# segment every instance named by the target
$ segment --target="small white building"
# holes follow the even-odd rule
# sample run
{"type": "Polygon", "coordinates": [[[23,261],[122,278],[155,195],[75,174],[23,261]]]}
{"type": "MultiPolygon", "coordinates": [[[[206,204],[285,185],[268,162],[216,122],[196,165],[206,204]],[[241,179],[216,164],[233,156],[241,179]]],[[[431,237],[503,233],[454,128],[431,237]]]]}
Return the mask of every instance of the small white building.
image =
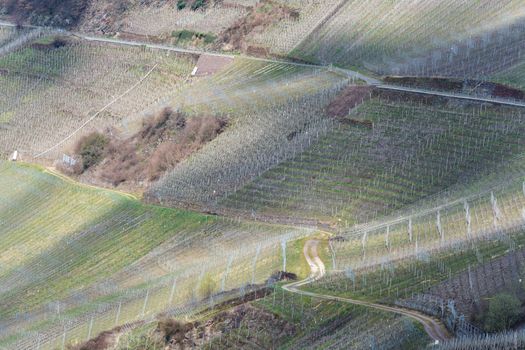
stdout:
{"type": "Polygon", "coordinates": [[[18,158],[19,155],[17,150],[15,150],[11,156],[10,159],[11,161],[15,162],[19,159],[18,158]]]}
{"type": "Polygon", "coordinates": [[[66,154],[63,154],[63,158],[62,160],[63,164],[68,165],[66,166],[72,167],[76,165],[77,161],[72,157],[66,154]]]}

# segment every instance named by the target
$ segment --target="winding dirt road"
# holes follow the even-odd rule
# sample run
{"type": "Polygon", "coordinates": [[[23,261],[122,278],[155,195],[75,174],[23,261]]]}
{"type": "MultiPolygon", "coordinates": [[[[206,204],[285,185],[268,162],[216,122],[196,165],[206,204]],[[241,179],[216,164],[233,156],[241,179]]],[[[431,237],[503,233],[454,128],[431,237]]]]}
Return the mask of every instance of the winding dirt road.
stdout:
{"type": "Polygon", "coordinates": [[[301,281],[293,282],[282,287],[290,292],[321,299],[332,300],[369,307],[383,311],[396,313],[413,319],[423,325],[426,332],[433,340],[440,343],[445,341],[451,337],[445,327],[438,321],[428,316],[412,310],[395,307],[341,297],[324,294],[320,294],[306,291],[299,289],[299,287],[309,284],[323,277],[326,272],[325,266],[318,254],[318,250],[319,240],[308,240],[303,249],[304,255],[311,269],[311,273],[309,277],[301,281]]]}

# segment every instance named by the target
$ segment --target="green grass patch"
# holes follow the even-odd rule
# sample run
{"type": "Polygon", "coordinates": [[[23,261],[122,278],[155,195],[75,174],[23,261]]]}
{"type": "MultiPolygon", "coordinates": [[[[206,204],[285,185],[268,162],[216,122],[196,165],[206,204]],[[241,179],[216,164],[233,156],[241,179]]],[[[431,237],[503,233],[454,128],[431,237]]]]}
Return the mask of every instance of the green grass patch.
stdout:
{"type": "Polygon", "coordinates": [[[205,44],[210,44],[214,42],[217,38],[214,34],[208,33],[203,33],[184,29],[182,30],[172,31],[172,37],[175,38],[176,42],[184,42],[196,40],[201,40],[205,44]]]}

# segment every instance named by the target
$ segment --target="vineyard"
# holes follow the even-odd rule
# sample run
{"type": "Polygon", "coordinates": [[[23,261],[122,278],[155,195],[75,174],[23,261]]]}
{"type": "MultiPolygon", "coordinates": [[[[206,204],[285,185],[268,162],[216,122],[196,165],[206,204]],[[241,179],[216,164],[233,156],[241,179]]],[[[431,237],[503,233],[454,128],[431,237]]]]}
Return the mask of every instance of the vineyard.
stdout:
{"type": "Polygon", "coordinates": [[[319,23],[291,53],[294,56],[322,63],[333,63],[345,66],[358,66],[382,74],[415,75],[429,76],[433,75],[470,76],[485,76],[491,71],[507,67],[520,58],[523,47],[523,10],[521,2],[512,0],[495,3],[490,1],[473,2],[453,1],[440,1],[436,2],[421,0],[410,4],[397,1],[388,2],[380,1],[351,1],[341,2],[336,12],[325,12],[327,17],[319,23]]]}
{"type": "MultiPolygon", "coordinates": [[[[275,270],[286,269],[286,243],[312,233],[308,230],[241,222],[170,209],[163,209],[143,205],[126,195],[73,185],[54,175],[32,167],[1,163],[2,192],[7,200],[2,202],[2,228],[3,232],[0,281],[2,300],[10,301],[1,305],[1,347],[16,343],[18,349],[33,349],[35,345],[32,339],[17,333],[23,325],[35,330],[42,339],[42,348],[52,348],[53,341],[61,342],[64,331],[67,342],[84,339],[89,328],[92,335],[111,327],[118,311],[118,324],[134,321],[138,317],[143,318],[173,307],[174,312],[183,312],[181,306],[206,298],[200,286],[202,279],[213,276],[208,293],[217,293],[266,280],[275,270]],[[199,242],[205,237],[210,244],[204,247],[199,242]]],[[[290,251],[288,262],[293,263],[299,258],[290,251]]]]}
{"type": "Polygon", "coordinates": [[[208,89],[201,89],[199,83],[194,86],[200,91],[197,99],[192,89],[184,93],[187,101],[180,104],[186,108],[205,111],[209,107],[213,113],[227,112],[235,118],[235,123],[216,139],[208,144],[195,156],[182,163],[153,187],[149,194],[153,200],[163,203],[199,203],[206,205],[223,195],[234,191],[251,179],[283,160],[294,156],[327,131],[333,122],[323,117],[322,110],[347,81],[338,75],[327,71],[318,71],[307,68],[254,62],[248,65],[245,72],[241,71],[235,63],[231,69],[238,73],[230,74],[228,70],[211,78],[208,89]],[[276,89],[287,76],[285,88],[276,89]],[[204,100],[209,102],[202,106],[204,100]]]}
{"type": "Polygon", "coordinates": [[[410,100],[411,95],[376,93],[374,97],[352,111],[346,119],[332,125],[327,132],[303,152],[262,174],[241,190],[219,201],[219,205],[262,214],[283,214],[328,220],[335,218],[347,226],[368,221],[438,192],[452,185],[468,185],[470,181],[496,171],[509,168],[505,163],[524,151],[520,136],[523,132],[523,110],[505,109],[481,105],[457,104],[452,100],[410,100]],[[373,129],[355,123],[356,119],[373,123],[373,129]]]}
{"type": "Polygon", "coordinates": [[[525,347],[525,107],[525,8],[522,1],[247,0],[94,1],[76,8],[75,19],[63,28],[30,26],[38,21],[52,25],[68,19],[52,11],[61,4],[42,2],[39,8],[0,1],[0,350],[293,349],[521,349],[525,347]]]}
{"type": "Polygon", "coordinates": [[[69,138],[80,126],[85,124],[82,132],[118,125],[124,118],[129,119],[135,116],[143,116],[148,109],[173,95],[181,84],[188,78],[195,63],[192,57],[173,54],[161,55],[157,52],[135,48],[103,46],[69,38],[58,44],[54,38],[44,38],[0,58],[0,81],[3,86],[0,103],[0,152],[6,155],[17,149],[25,159],[30,159],[40,154],[51,159],[62,156],[59,151],[71,145],[69,138]],[[60,148],[54,146],[64,141],[60,148]],[[110,103],[109,107],[103,110],[110,103]]]}

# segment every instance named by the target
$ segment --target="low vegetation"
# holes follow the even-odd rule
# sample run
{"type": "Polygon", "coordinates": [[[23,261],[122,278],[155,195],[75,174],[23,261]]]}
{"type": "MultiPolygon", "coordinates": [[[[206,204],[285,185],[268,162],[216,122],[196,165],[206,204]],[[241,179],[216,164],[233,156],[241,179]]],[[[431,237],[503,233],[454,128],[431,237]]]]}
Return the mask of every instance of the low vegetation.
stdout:
{"type": "Polygon", "coordinates": [[[102,134],[95,132],[81,138],[78,142],[76,146],[75,153],[79,155],[82,163],[81,168],[83,172],[101,162],[105,155],[107,144],[108,146],[109,141],[108,137],[102,134]]]}
{"type": "Polygon", "coordinates": [[[0,0],[0,8],[3,7],[7,13],[12,15],[19,21],[28,21],[32,24],[46,26],[71,26],[77,23],[88,6],[90,2],[89,0],[65,0],[61,1],[45,0],[0,0]]]}
{"type": "Polygon", "coordinates": [[[189,6],[193,11],[200,9],[206,6],[208,2],[207,0],[178,0],[177,3],[177,9],[181,10],[184,9],[189,6]]]}
{"type": "Polygon", "coordinates": [[[227,120],[221,117],[209,116],[195,116],[189,117],[185,114],[167,108],[144,121],[141,130],[130,138],[120,139],[108,134],[93,133],[79,139],[75,148],[75,154],[81,161],[81,166],[76,166],[68,170],[100,183],[105,183],[115,187],[124,184],[133,187],[142,187],[149,183],[157,180],[166,172],[172,169],[178,164],[223,132],[227,125],[227,120]]]}
{"type": "Polygon", "coordinates": [[[522,306],[520,300],[514,295],[506,293],[500,293],[490,299],[488,309],[485,315],[485,329],[490,332],[506,331],[511,329],[522,316],[522,306]]]}
{"type": "Polygon", "coordinates": [[[202,33],[194,31],[183,29],[184,30],[179,30],[172,32],[172,36],[176,41],[176,43],[180,43],[188,41],[200,41],[205,44],[211,44],[216,40],[216,36],[210,33],[202,33]]]}

